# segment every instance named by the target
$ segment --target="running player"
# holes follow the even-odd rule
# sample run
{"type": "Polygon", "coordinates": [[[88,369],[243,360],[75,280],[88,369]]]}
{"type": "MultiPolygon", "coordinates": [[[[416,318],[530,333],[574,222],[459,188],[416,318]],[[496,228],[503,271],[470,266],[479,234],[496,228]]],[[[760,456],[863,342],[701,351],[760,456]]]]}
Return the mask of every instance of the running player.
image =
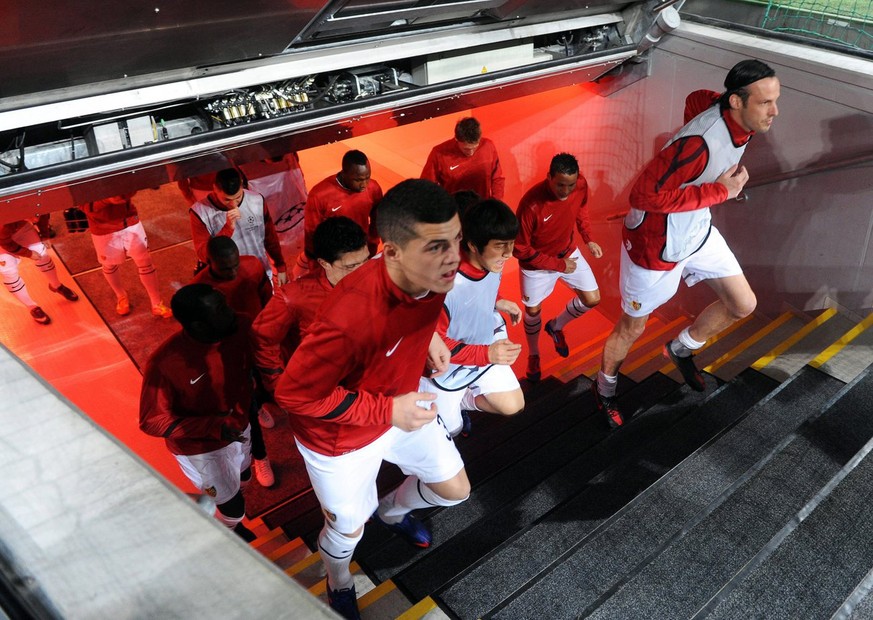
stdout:
{"type": "Polygon", "coordinates": [[[304,210],[304,251],[298,255],[294,273],[297,278],[317,269],[314,256],[313,237],[316,226],[329,217],[344,216],[350,218],[368,233],[368,244],[371,254],[376,252],[379,242],[373,218],[374,211],[382,199],[383,193],[377,181],[371,178],[371,167],[367,157],[362,151],[350,150],[343,156],[341,169],[337,174],[327,177],[314,186],[309,193],[304,210]]]}
{"type": "Polygon", "coordinates": [[[317,543],[327,571],[327,593],[330,606],[347,618],[359,618],[354,583],[349,570],[352,555],[370,515],[417,546],[426,547],[432,542],[429,530],[409,513],[415,509],[459,504],[469,496],[470,487],[461,457],[431,403],[436,396],[416,391],[446,294],[452,288],[459,261],[460,225],[453,200],[442,188],[426,180],[405,180],[388,192],[377,210],[377,229],[384,242],[384,252],[341,281],[319,310],[319,314],[289,362],[276,388],[276,403],[289,412],[297,443],[326,519],[317,543]],[[396,463],[408,476],[399,488],[378,502],[375,480],[383,459],[396,463]]]}
{"type": "Polygon", "coordinates": [[[499,298],[498,291],[505,262],[511,257],[518,228],[518,220],[510,208],[499,200],[489,199],[465,209],[462,218],[463,239],[460,264],[453,289],[447,294],[437,329],[452,354],[449,370],[440,377],[422,379],[420,390],[437,394],[437,410],[450,433],[468,435],[471,427],[469,411],[482,411],[505,415],[515,415],[524,408],[524,396],[511,366],[521,352],[521,346],[507,339],[505,322],[499,312],[507,314],[514,326],[521,320],[521,310],[514,302],[499,298]]]}
{"type": "Polygon", "coordinates": [[[574,292],[574,296],[559,315],[545,324],[546,333],[552,338],[557,353],[563,357],[569,357],[569,349],[563,330],[566,325],[600,302],[600,293],[594,274],[579,250],[579,235],[595,259],[602,256],[601,247],[592,240],[587,206],[588,188],[586,178],[581,175],[576,157],[566,153],[560,153],[552,158],[547,178],[528,190],[521,200],[517,213],[520,223],[514,254],[519,261],[520,267],[522,301],[525,307],[524,324],[529,351],[527,377],[531,382],[541,379],[539,347],[542,302],[551,294],[557,281],[561,280],[574,292]]]}
{"type": "Polygon", "coordinates": [[[421,178],[433,181],[439,184],[452,194],[464,190],[474,191],[482,198],[504,199],[505,181],[496,148],[490,139],[482,137],[481,125],[477,119],[469,117],[459,120],[455,127],[454,138],[435,146],[431,151],[421,174],[421,178]]]}
{"type": "Polygon", "coordinates": [[[719,231],[711,224],[710,208],[740,195],[749,175],[739,162],[750,139],[756,132],[767,133],[779,111],[776,102],[780,95],[780,84],[772,68],[757,60],[743,60],[732,68],[725,78],[725,93],[695,91],[686,100],[686,118],[693,117],[668,143],[645,168],[631,189],[629,210],[623,230],[620,279],[622,315],[605,343],[601,366],[594,389],[597,403],[614,429],[625,421],[614,400],[618,371],[633,343],[642,335],[649,315],[674,296],[682,279],[690,286],[705,280],[719,298],[699,314],[691,325],[665,345],[664,355],[676,364],[688,386],[697,391],[705,390],[705,381],[694,364],[692,352],[702,347],[708,339],[755,310],[757,300],[736,259],[719,231]]]}
{"type": "Polygon", "coordinates": [[[218,520],[250,543],[256,536],[241,523],[246,511],[240,482],[251,478],[250,462],[248,408],[252,398],[252,359],[249,340],[249,323],[228,306],[222,294],[206,284],[190,284],[178,290],[171,300],[172,313],[182,326],[182,330],[172,335],[152,354],[145,367],[140,403],[139,428],[147,434],[164,439],[168,449],[175,457],[184,473],[196,487],[216,500],[218,520]]]}
{"type": "Polygon", "coordinates": [[[254,256],[260,260],[269,278],[272,278],[271,259],[277,271],[277,280],[280,285],[287,281],[286,267],[276,229],[262,196],[243,187],[243,180],[238,170],[231,168],[220,171],[216,174],[212,192],[203,200],[192,205],[189,210],[193,244],[199,261],[206,263],[206,245],[211,236],[229,236],[235,241],[241,255],[254,256]]]}

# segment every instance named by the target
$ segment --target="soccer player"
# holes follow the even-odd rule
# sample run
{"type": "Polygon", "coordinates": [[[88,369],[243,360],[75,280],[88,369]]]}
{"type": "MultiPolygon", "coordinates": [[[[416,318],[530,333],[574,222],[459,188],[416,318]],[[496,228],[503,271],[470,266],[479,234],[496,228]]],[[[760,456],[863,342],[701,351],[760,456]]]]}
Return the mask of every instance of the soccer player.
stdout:
{"type": "Polygon", "coordinates": [[[452,290],[447,294],[437,329],[452,354],[448,371],[440,377],[422,379],[420,390],[437,394],[436,405],[442,419],[450,433],[468,435],[471,427],[469,413],[476,410],[511,416],[524,408],[524,396],[511,366],[521,352],[521,347],[507,338],[505,322],[497,311],[507,314],[514,325],[521,320],[522,312],[515,302],[499,298],[498,291],[505,262],[511,257],[518,228],[518,220],[510,208],[497,199],[488,199],[465,209],[462,218],[463,235],[460,266],[452,290]]]}
{"type": "Polygon", "coordinates": [[[366,236],[360,226],[348,218],[343,216],[328,218],[318,225],[313,236],[314,253],[319,269],[278,288],[252,325],[256,366],[261,376],[264,387],[271,395],[290,355],[299,345],[304,333],[314,319],[317,311],[328,295],[341,280],[365,263],[369,257],[366,236]]]}
{"type": "Polygon", "coordinates": [[[686,117],[693,117],[645,167],[630,192],[630,210],[624,221],[620,276],[622,315],[605,343],[601,366],[594,389],[596,400],[613,428],[625,422],[614,400],[618,371],[632,345],[643,332],[649,314],[674,296],[683,278],[688,287],[705,280],[719,298],[702,311],[690,326],[665,345],[664,354],[678,367],[686,383],[694,390],[705,391],[705,384],[693,361],[693,351],[703,346],[708,339],[755,310],[757,300],[736,259],[719,231],[711,224],[710,208],[738,196],[748,180],[748,172],[739,162],[748,142],[756,132],[767,133],[779,111],[776,102],[780,95],[780,84],[772,68],[757,60],[743,60],[732,68],[724,79],[725,92],[697,91],[686,99],[686,117]]]}
{"type": "Polygon", "coordinates": [[[459,262],[460,225],[453,200],[441,187],[424,180],[405,180],[390,190],[377,209],[377,227],[384,244],[384,252],[341,281],[319,310],[318,317],[289,361],[276,389],[276,403],[289,412],[298,447],[326,519],[317,543],[327,571],[327,593],[330,606],[346,618],[359,618],[354,583],[348,567],[369,516],[418,546],[427,547],[432,542],[429,530],[409,513],[414,509],[458,504],[467,498],[471,489],[460,455],[432,405],[435,396],[417,391],[446,293],[452,288],[459,262]],[[397,464],[408,476],[398,488],[378,502],[375,480],[383,459],[397,464]]]}
{"type": "Polygon", "coordinates": [[[336,174],[323,179],[310,190],[304,210],[304,252],[299,254],[293,275],[300,277],[317,268],[313,245],[313,237],[316,227],[328,217],[346,216],[360,226],[368,235],[368,246],[371,254],[376,252],[379,242],[373,217],[375,210],[382,199],[383,193],[377,181],[371,178],[371,168],[367,156],[359,150],[350,150],[343,156],[341,170],[336,174]]]}
{"type": "Polygon", "coordinates": [[[439,184],[452,194],[464,190],[475,191],[481,198],[494,198],[502,200],[504,195],[505,181],[496,148],[490,139],[482,137],[481,125],[477,119],[470,117],[459,120],[455,127],[454,138],[435,146],[431,151],[421,174],[421,178],[433,181],[439,184]]]}
{"type": "Polygon", "coordinates": [[[40,238],[38,233],[31,221],[21,220],[5,224],[0,229],[0,275],[2,275],[4,285],[11,294],[28,309],[35,322],[44,325],[51,323],[50,317],[32,299],[23,280],[20,276],[18,266],[21,259],[26,258],[34,261],[39,270],[47,280],[49,290],[60,295],[69,301],[78,301],[78,295],[60,282],[56,268],[51,257],[48,253],[48,247],[40,238]]]}
{"type": "Polygon", "coordinates": [[[574,292],[574,296],[559,315],[545,324],[546,333],[552,338],[557,353],[563,357],[569,357],[569,349],[563,330],[570,321],[579,317],[600,302],[600,293],[594,274],[579,250],[579,235],[595,259],[602,256],[601,246],[592,240],[587,206],[588,188],[586,178],[581,175],[576,157],[566,153],[560,153],[552,158],[547,178],[528,190],[522,198],[517,211],[520,227],[514,250],[515,257],[519,260],[522,300],[525,307],[524,324],[529,351],[527,377],[531,382],[541,379],[539,347],[542,302],[551,294],[557,281],[561,280],[574,292]]]}
{"type": "Polygon", "coordinates": [[[248,411],[252,397],[253,383],[251,379],[252,365],[248,322],[230,308],[222,294],[206,284],[190,284],[178,290],[171,300],[172,313],[182,326],[182,330],[172,335],[152,354],[145,367],[140,403],[139,428],[148,435],[164,438],[167,447],[177,460],[183,472],[195,486],[215,500],[218,520],[250,543],[256,536],[241,523],[246,510],[240,482],[251,478],[248,411]]]}
{"type": "MultiPolygon", "coordinates": [[[[231,237],[218,236],[211,238],[207,244],[207,267],[196,274],[190,283],[208,284],[223,294],[229,306],[251,324],[272,296],[272,286],[260,261],[253,256],[241,256],[235,243],[231,237]]],[[[249,410],[249,420],[251,424],[251,451],[255,476],[259,483],[265,487],[271,487],[275,482],[275,476],[268,458],[262,428],[273,428],[275,422],[271,414],[260,405],[266,396],[256,392],[256,396],[249,410]]]]}
{"type": "Polygon", "coordinates": [[[269,278],[272,278],[271,259],[277,270],[276,278],[280,285],[287,281],[286,267],[276,229],[262,196],[243,188],[243,180],[238,170],[231,168],[217,172],[212,192],[203,200],[192,205],[189,210],[193,243],[199,261],[206,263],[206,244],[212,236],[229,236],[235,241],[241,255],[254,256],[260,260],[269,278]]]}
{"type": "Polygon", "coordinates": [[[116,313],[123,316],[130,313],[130,302],[118,269],[129,255],[136,265],[140,280],[147,293],[150,300],[152,315],[159,318],[172,318],[171,310],[162,302],[156,271],[149,251],[146,232],[139,218],[137,210],[132,201],[134,194],[127,194],[107,198],[89,203],[82,207],[88,222],[91,237],[104,277],[117,298],[116,313]]]}

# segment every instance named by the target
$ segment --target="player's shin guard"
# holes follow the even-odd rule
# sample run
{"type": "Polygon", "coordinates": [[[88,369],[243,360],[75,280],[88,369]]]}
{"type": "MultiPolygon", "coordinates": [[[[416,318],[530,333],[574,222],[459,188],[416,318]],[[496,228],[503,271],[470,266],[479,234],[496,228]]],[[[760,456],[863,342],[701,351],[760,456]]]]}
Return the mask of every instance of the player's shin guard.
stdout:
{"type": "Polygon", "coordinates": [[[577,297],[573,297],[566,305],[565,309],[555,318],[554,325],[555,329],[559,330],[563,330],[566,325],[572,320],[580,317],[590,309],[582,303],[582,301],[577,297]]]}
{"type": "Polygon", "coordinates": [[[11,294],[26,307],[31,308],[37,306],[30,296],[24,282],[20,277],[16,277],[16,280],[9,282],[4,280],[4,285],[11,294]]]}
{"type": "Polygon", "coordinates": [[[340,590],[352,587],[354,583],[349,567],[354,550],[363,535],[363,529],[354,537],[346,536],[338,532],[325,523],[318,539],[318,546],[327,574],[329,587],[334,590],[340,590]]]}
{"type": "Polygon", "coordinates": [[[38,268],[45,276],[54,289],[56,289],[61,286],[61,283],[58,276],[56,268],[51,257],[47,254],[42,256],[36,261],[36,265],[38,268]]]}
{"type": "Polygon", "coordinates": [[[539,355],[539,338],[542,325],[541,314],[530,315],[525,308],[523,316],[524,329],[529,351],[529,355],[539,355]]]}
{"type": "Polygon", "coordinates": [[[399,523],[405,515],[415,509],[439,506],[452,506],[462,503],[467,497],[456,500],[446,499],[437,494],[415,476],[408,476],[396,491],[384,498],[380,504],[378,511],[379,517],[387,523],[399,523]]]}

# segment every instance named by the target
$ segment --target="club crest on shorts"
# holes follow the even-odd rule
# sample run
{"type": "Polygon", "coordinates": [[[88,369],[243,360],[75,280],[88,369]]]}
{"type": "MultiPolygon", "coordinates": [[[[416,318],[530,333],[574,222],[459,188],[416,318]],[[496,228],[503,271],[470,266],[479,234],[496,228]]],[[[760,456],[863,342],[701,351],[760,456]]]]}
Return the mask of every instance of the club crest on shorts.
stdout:
{"type": "Polygon", "coordinates": [[[641,308],[641,303],[637,301],[632,301],[631,304],[632,307],[635,311],[639,311],[641,308]]]}
{"type": "Polygon", "coordinates": [[[328,510],[323,508],[322,510],[326,518],[330,521],[335,523],[337,521],[337,517],[335,513],[333,513],[328,510]]]}
{"type": "Polygon", "coordinates": [[[212,486],[205,489],[204,490],[205,493],[209,496],[213,498],[215,498],[217,494],[216,487],[212,486]]]}

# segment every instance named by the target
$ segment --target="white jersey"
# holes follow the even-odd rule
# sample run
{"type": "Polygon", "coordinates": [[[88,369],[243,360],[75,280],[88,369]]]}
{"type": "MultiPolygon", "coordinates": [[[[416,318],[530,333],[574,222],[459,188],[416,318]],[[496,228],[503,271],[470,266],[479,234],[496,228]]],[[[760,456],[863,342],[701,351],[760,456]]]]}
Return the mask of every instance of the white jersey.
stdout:
{"type": "MultiPolygon", "coordinates": [[[[264,198],[259,194],[248,190],[244,190],[244,196],[239,206],[241,217],[237,223],[231,237],[237,245],[241,255],[249,255],[258,258],[263,265],[268,275],[273,274],[265,246],[264,198]]],[[[207,198],[192,205],[191,209],[203,223],[211,236],[217,235],[224,227],[227,221],[227,215],[225,211],[215,208],[207,198]]]]}
{"type": "MultiPolygon", "coordinates": [[[[445,298],[444,307],[449,319],[449,324],[446,334],[448,338],[472,345],[489,345],[496,340],[507,337],[505,321],[495,309],[502,274],[489,272],[482,276],[473,272],[468,263],[462,262],[455,277],[454,287],[445,298]]],[[[438,386],[446,390],[458,390],[467,387],[491,366],[465,366],[451,363],[445,375],[432,379],[438,386]]]]}

